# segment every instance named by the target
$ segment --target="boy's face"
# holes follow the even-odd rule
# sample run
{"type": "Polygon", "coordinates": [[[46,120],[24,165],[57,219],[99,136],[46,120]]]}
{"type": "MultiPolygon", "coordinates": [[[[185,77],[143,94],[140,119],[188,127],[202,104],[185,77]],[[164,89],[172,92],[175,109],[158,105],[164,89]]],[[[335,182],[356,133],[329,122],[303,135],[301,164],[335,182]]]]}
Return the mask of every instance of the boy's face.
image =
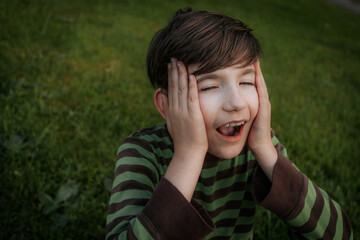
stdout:
{"type": "MultiPolygon", "coordinates": [[[[258,112],[258,96],[255,84],[255,68],[253,64],[245,67],[240,67],[235,65],[230,67],[225,68],[209,73],[197,75],[196,77],[198,85],[200,106],[205,122],[209,147],[208,152],[218,157],[226,159],[237,156],[243,148],[250,130],[252,123],[258,112]]],[[[188,72],[191,74],[199,67],[195,64],[189,66],[188,72]]]]}

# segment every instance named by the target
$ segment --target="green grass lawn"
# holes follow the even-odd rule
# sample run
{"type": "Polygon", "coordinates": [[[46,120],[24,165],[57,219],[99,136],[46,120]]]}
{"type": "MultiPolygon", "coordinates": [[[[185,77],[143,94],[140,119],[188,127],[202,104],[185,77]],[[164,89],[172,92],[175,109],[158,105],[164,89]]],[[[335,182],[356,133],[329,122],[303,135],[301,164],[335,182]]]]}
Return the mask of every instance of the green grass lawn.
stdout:
{"type": "MultiPolygon", "coordinates": [[[[313,1],[303,0],[295,2],[282,0],[174,1],[149,0],[117,1],[89,1],[3,0],[0,4],[0,169],[1,178],[0,211],[1,224],[0,239],[103,239],[105,235],[105,220],[110,193],[109,189],[114,169],[116,150],[124,137],[139,129],[162,121],[153,104],[153,90],[146,76],[145,59],[148,45],[154,33],[165,25],[176,9],[190,6],[194,8],[219,11],[240,19],[253,28],[263,47],[264,53],[261,66],[269,89],[272,106],[272,126],[281,142],[287,147],[289,156],[302,171],[340,203],[348,214],[355,230],[354,239],[360,239],[360,233],[356,231],[360,226],[360,168],[358,163],[360,156],[360,76],[360,15],[344,10],[320,0],[313,1]]],[[[259,207],[255,229],[255,239],[287,239],[285,226],[278,218],[259,207]]]]}

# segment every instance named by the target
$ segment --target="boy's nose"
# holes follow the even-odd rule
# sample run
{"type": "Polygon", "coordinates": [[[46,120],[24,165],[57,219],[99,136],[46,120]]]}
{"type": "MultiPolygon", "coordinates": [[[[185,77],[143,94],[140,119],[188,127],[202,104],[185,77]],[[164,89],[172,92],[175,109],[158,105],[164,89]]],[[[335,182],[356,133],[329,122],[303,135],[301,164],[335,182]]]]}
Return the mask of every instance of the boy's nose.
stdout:
{"type": "Polygon", "coordinates": [[[244,98],[237,88],[231,88],[225,95],[225,101],[223,105],[223,109],[228,112],[236,111],[240,111],[242,109],[246,106],[246,103],[244,98]]]}

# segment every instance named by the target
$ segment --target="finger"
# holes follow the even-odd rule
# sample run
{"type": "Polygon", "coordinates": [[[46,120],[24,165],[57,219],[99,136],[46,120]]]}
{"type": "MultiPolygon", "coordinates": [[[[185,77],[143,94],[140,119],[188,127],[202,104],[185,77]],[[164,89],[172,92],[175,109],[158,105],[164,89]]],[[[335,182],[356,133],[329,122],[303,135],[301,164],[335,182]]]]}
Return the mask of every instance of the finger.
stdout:
{"type": "Polygon", "coordinates": [[[161,100],[162,104],[162,107],[164,114],[166,117],[167,119],[168,113],[168,97],[165,96],[167,95],[161,94],[162,102],[161,100]]]}
{"type": "Polygon", "coordinates": [[[178,74],[178,93],[179,107],[183,109],[186,109],[188,104],[188,81],[187,72],[184,64],[180,61],[177,62],[178,74]]]}
{"type": "Polygon", "coordinates": [[[169,106],[172,107],[178,106],[178,73],[176,63],[176,59],[172,58],[171,59],[171,64],[170,62],[171,69],[170,67],[169,82],[169,106]]]}
{"type": "Polygon", "coordinates": [[[259,107],[258,118],[266,121],[266,124],[262,126],[269,126],[270,128],[271,110],[271,106],[267,89],[265,81],[261,71],[260,64],[258,60],[255,64],[256,75],[256,79],[257,89],[259,97],[259,107]]]}
{"type": "Polygon", "coordinates": [[[256,77],[255,78],[257,89],[259,96],[260,99],[267,99],[269,98],[268,95],[267,87],[263,76],[262,73],[260,66],[260,64],[259,59],[255,64],[256,77]]]}
{"type": "Polygon", "coordinates": [[[190,75],[189,78],[189,102],[188,106],[190,114],[198,111],[200,107],[199,106],[198,90],[197,85],[196,79],[194,75],[190,75]]]}
{"type": "Polygon", "coordinates": [[[170,61],[167,65],[168,77],[168,88],[167,92],[168,98],[168,104],[171,105],[172,105],[173,99],[172,100],[173,90],[172,92],[173,87],[171,71],[172,71],[171,68],[171,63],[170,61]]]}

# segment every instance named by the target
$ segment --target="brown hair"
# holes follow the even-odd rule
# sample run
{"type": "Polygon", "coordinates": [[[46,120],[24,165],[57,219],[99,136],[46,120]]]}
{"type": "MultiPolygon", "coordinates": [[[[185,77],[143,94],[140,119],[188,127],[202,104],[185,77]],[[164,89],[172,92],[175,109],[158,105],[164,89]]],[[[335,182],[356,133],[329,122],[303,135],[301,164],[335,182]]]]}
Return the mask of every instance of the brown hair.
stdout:
{"type": "Polygon", "coordinates": [[[167,26],[155,34],[150,44],[147,57],[147,65],[148,75],[153,86],[167,89],[168,84],[167,65],[170,61],[170,58],[176,58],[181,61],[187,66],[191,64],[200,64],[199,69],[193,74],[195,75],[212,72],[222,68],[237,64],[244,66],[254,63],[260,56],[262,52],[259,42],[251,33],[252,29],[248,28],[245,24],[240,21],[220,13],[188,9],[184,11],[180,9],[170,21],[167,26]]]}

